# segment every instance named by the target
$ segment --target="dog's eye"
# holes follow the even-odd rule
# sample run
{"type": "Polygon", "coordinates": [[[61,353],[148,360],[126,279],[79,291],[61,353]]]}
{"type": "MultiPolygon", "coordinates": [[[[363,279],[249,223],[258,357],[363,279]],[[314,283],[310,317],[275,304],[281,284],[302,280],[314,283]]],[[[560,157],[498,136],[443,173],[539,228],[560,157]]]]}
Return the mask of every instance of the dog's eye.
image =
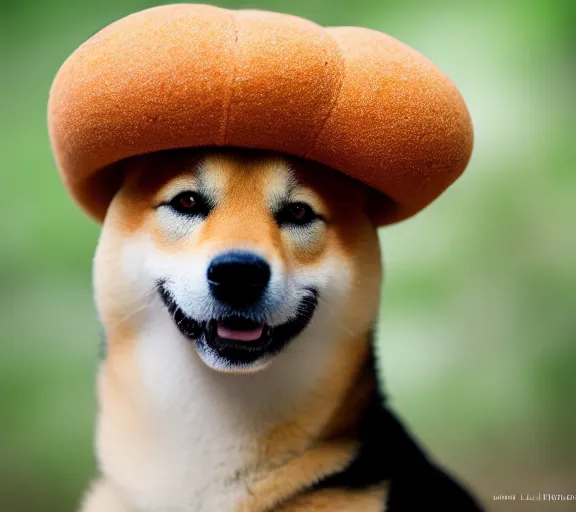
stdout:
{"type": "Polygon", "coordinates": [[[305,225],[310,223],[319,218],[320,216],[314,212],[310,206],[302,202],[294,202],[286,205],[277,215],[277,220],[280,225],[290,224],[295,225],[305,225]]]}
{"type": "Polygon", "coordinates": [[[200,195],[190,191],[180,193],[176,196],[168,203],[170,207],[179,213],[190,215],[207,215],[208,211],[206,203],[200,195]]]}

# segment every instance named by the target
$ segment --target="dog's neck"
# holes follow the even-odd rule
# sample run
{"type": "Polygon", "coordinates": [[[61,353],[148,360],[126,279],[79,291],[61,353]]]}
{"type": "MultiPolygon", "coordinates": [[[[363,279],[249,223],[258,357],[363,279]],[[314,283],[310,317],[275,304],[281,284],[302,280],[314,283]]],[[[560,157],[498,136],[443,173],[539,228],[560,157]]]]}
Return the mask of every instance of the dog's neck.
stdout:
{"type": "MultiPolygon", "coordinates": [[[[104,469],[128,489],[140,486],[142,481],[151,482],[149,500],[175,499],[166,496],[182,494],[180,479],[189,480],[185,493],[176,499],[187,503],[202,489],[210,488],[226,501],[217,485],[241,480],[243,475],[269,472],[327,440],[345,436],[346,430],[352,428],[374,384],[373,373],[367,366],[371,349],[369,332],[352,335],[337,328],[327,330],[314,323],[265,369],[255,374],[239,375],[218,373],[207,367],[165,314],[159,314],[154,318],[147,318],[137,328],[109,330],[109,349],[100,374],[99,455],[104,469]]],[[[227,509],[224,501],[203,506],[197,510],[227,509]]],[[[234,500],[242,499],[247,487],[243,484],[238,487],[234,500]]]]}

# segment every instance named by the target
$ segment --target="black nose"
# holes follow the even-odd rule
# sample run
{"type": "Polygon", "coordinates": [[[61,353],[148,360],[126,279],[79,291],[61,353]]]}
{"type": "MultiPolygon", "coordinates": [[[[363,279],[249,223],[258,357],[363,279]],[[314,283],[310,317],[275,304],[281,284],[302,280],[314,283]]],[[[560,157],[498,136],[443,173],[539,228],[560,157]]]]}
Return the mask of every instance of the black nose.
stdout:
{"type": "Polygon", "coordinates": [[[264,259],[254,253],[234,251],[222,254],[213,259],[207,271],[207,276],[211,291],[215,298],[230,305],[238,307],[250,305],[260,299],[264,293],[270,279],[270,266],[264,259]]]}

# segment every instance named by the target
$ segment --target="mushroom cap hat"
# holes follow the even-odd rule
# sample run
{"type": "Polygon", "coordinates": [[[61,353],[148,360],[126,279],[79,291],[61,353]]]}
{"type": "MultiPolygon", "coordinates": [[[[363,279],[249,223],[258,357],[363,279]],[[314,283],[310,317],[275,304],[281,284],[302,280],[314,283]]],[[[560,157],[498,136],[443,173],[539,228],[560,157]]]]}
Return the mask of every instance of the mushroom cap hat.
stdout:
{"type": "Polygon", "coordinates": [[[382,226],[411,216],[432,202],[464,171],[471,154],[473,142],[472,121],[459,91],[443,72],[418,52],[384,33],[364,28],[348,27],[325,28],[296,16],[256,10],[229,10],[206,5],[174,4],[144,10],[114,22],[83,43],[62,65],[51,87],[48,109],[49,135],[56,163],[67,189],[79,205],[95,219],[102,222],[111,199],[121,185],[122,175],[116,163],[133,156],[170,149],[226,146],[270,150],[318,162],[357,179],[379,192],[375,207],[376,222],[382,226]]]}

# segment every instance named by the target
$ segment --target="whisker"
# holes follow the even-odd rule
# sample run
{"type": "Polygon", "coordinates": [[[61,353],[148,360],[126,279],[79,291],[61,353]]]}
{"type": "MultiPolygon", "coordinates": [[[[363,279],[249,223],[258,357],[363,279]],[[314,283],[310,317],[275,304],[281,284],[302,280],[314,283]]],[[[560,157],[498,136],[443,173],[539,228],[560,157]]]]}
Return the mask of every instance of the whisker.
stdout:
{"type": "Polygon", "coordinates": [[[114,324],[111,328],[115,328],[117,327],[125,322],[130,319],[138,313],[144,310],[149,306],[154,293],[156,290],[156,285],[146,292],[139,297],[133,300],[131,304],[134,307],[128,313],[114,324]],[[147,301],[143,304],[141,304],[142,301],[147,301]]]}
{"type": "Polygon", "coordinates": [[[339,315],[333,311],[330,306],[329,302],[325,301],[321,295],[318,295],[317,299],[319,303],[325,306],[326,311],[331,317],[334,321],[337,326],[344,332],[354,338],[357,334],[349,330],[342,322],[339,315]]]}

